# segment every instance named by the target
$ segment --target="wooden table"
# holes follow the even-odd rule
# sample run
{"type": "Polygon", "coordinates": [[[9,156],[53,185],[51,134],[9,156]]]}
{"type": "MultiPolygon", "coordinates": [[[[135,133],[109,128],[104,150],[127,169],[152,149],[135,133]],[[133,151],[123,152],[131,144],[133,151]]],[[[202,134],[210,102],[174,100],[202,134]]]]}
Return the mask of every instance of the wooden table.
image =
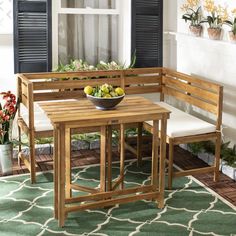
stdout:
{"type": "Polygon", "coordinates": [[[75,101],[41,102],[39,106],[44,110],[54,126],[54,214],[55,218],[59,220],[59,226],[63,227],[68,213],[80,210],[103,207],[121,203],[126,203],[143,199],[150,199],[158,201],[158,207],[162,208],[164,205],[164,185],[165,171],[164,173],[166,150],[166,126],[169,115],[169,111],[161,107],[142,97],[127,97],[113,110],[102,111],[96,109],[94,105],[86,99],[75,101]],[[143,122],[148,120],[153,120],[152,159],[152,166],[151,181],[150,185],[132,188],[124,189],[124,183],[125,137],[124,132],[126,124],[137,122],[143,122]],[[71,183],[71,169],[70,165],[71,147],[71,129],[95,127],[99,126],[101,134],[100,169],[100,190],[92,189],[85,186],[76,185],[71,183]],[[111,151],[112,125],[120,125],[120,176],[116,182],[112,184],[111,171],[112,158],[111,151]],[[82,190],[91,194],[78,197],[72,197],[72,189],[82,190]],[[160,146],[159,171],[158,175],[158,150],[160,146]],[[159,130],[159,120],[162,123],[159,130]],[[82,201],[87,203],[80,204],[82,201]],[[119,185],[120,189],[116,190],[119,185]],[[160,137],[158,134],[160,129],[160,137]],[[137,195],[134,193],[141,193],[137,195]]]}

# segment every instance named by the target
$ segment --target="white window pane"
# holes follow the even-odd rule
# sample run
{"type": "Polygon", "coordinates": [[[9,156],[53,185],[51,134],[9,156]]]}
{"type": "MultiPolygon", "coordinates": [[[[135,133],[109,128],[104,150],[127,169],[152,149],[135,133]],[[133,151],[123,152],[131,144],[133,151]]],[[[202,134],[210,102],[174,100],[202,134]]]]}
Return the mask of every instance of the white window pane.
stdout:
{"type": "Polygon", "coordinates": [[[101,60],[108,62],[113,60],[117,61],[118,57],[118,16],[112,15],[59,15],[59,61],[63,63],[68,63],[72,59],[82,59],[93,65],[95,65],[101,60]]]}
{"type": "Polygon", "coordinates": [[[61,0],[61,6],[64,8],[85,8],[102,9],[115,9],[115,1],[117,0],[61,0]]]}

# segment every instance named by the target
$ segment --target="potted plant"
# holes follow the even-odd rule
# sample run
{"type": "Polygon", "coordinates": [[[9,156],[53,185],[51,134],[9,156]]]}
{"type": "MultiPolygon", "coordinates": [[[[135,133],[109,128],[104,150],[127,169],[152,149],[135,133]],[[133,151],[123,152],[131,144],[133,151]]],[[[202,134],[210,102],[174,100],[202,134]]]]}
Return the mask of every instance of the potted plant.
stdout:
{"type": "Polygon", "coordinates": [[[220,40],[221,39],[222,25],[224,21],[228,18],[228,15],[227,8],[223,8],[223,7],[219,5],[217,6],[215,5],[214,0],[205,0],[205,3],[204,8],[208,13],[209,14],[202,22],[208,23],[209,24],[209,28],[207,29],[208,33],[210,39],[216,40],[220,40]]]}
{"type": "Polygon", "coordinates": [[[8,92],[4,92],[0,93],[3,103],[2,105],[0,101],[0,163],[3,175],[4,174],[6,174],[12,171],[12,164],[13,146],[11,140],[12,123],[16,113],[17,109],[16,96],[9,91],[8,92]]]}
{"type": "Polygon", "coordinates": [[[186,22],[190,21],[190,24],[189,29],[193,36],[200,37],[202,33],[201,18],[201,6],[199,6],[200,2],[199,0],[186,0],[188,1],[184,4],[183,4],[181,8],[183,12],[186,12],[182,15],[182,19],[186,20],[184,21],[186,22]]]}
{"type": "Polygon", "coordinates": [[[236,43],[236,8],[232,10],[232,16],[230,20],[230,18],[224,21],[224,25],[225,24],[231,27],[231,31],[229,31],[229,37],[231,41],[232,42],[236,43]]]}

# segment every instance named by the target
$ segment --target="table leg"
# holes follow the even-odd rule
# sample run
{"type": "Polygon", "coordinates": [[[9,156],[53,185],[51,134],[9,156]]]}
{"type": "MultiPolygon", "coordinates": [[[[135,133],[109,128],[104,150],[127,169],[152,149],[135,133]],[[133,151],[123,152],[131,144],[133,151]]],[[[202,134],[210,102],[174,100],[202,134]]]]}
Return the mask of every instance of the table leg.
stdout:
{"type": "Polygon", "coordinates": [[[159,122],[158,120],[156,121],[157,120],[153,121],[153,129],[152,146],[152,170],[151,183],[153,187],[153,191],[157,191],[158,183],[158,145],[159,139],[158,135],[159,127],[159,122]]]}
{"type": "Polygon", "coordinates": [[[54,218],[57,219],[58,219],[58,147],[59,149],[58,140],[58,127],[54,126],[54,130],[53,134],[54,140],[53,160],[54,160],[54,178],[54,218]]]}
{"type": "Polygon", "coordinates": [[[59,227],[63,227],[65,222],[65,153],[65,145],[66,147],[65,140],[65,126],[63,125],[61,125],[59,131],[59,141],[58,146],[59,144],[58,155],[58,213],[59,223],[59,227]]]}
{"type": "Polygon", "coordinates": [[[122,190],[124,187],[124,169],[125,153],[125,126],[126,125],[122,124],[120,126],[120,171],[121,185],[120,185],[122,190]]]}
{"type": "Polygon", "coordinates": [[[66,180],[66,198],[71,198],[72,194],[71,187],[71,131],[70,129],[66,129],[65,134],[65,143],[66,141],[65,150],[66,154],[65,156],[66,162],[65,166],[66,180]]]}
{"type": "Polygon", "coordinates": [[[105,192],[106,190],[106,143],[107,137],[106,126],[101,126],[101,131],[100,148],[100,192],[105,192]]]}
{"type": "Polygon", "coordinates": [[[137,163],[138,167],[141,167],[142,163],[142,133],[143,123],[138,123],[138,128],[137,143],[137,163]]]}
{"type": "Polygon", "coordinates": [[[112,189],[112,128],[113,127],[109,126],[107,128],[107,191],[111,191],[112,189]]]}
{"type": "Polygon", "coordinates": [[[160,197],[158,206],[159,208],[163,208],[164,206],[164,197],[165,179],[165,170],[166,152],[166,135],[167,119],[165,116],[161,121],[161,129],[160,146],[160,157],[159,174],[159,185],[160,197]]]}

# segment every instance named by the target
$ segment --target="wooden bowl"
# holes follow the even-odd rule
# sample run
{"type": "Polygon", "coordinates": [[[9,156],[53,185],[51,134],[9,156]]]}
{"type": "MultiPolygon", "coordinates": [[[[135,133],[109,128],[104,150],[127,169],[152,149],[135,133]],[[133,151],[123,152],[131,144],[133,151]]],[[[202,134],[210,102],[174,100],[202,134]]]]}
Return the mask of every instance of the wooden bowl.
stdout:
{"type": "Polygon", "coordinates": [[[87,95],[87,98],[95,105],[97,109],[103,110],[107,110],[114,109],[116,105],[117,105],[121,102],[125,95],[124,93],[124,95],[116,97],[108,98],[104,98],[96,97],[89,95],[87,95]]]}

